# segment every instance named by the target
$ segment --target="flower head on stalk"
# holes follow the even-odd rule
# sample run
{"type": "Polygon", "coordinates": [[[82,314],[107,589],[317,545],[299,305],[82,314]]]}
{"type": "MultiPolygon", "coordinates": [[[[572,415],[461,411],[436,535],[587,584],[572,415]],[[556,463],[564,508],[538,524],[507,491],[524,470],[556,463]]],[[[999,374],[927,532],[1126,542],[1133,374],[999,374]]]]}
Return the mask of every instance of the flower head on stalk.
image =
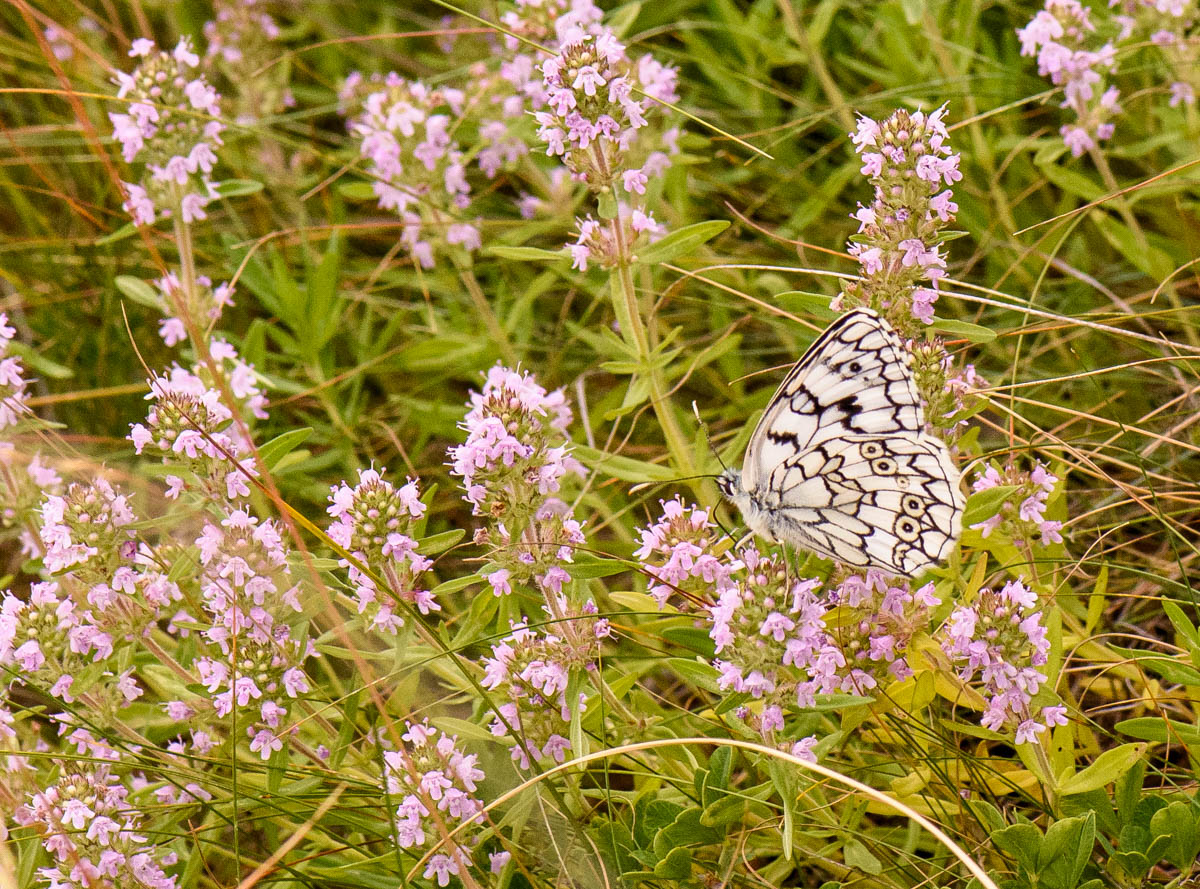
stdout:
{"type": "Polygon", "coordinates": [[[999,590],[983,589],[972,604],[958,606],[940,632],[942,649],[958,669],[963,682],[979,684],[987,700],[987,709],[981,719],[982,725],[993,730],[1014,730],[1017,743],[1032,742],[1050,725],[1064,723],[1063,707],[1042,707],[1041,722],[1033,717],[1030,704],[1047,678],[1044,671],[1050,647],[1036,594],[1018,581],[1011,581],[999,590]]]}
{"type": "Polygon", "coordinates": [[[680,497],[661,502],[662,514],[657,521],[639,530],[640,546],[633,556],[641,561],[650,579],[648,591],[662,609],[671,595],[678,592],[701,601],[720,596],[734,588],[732,573],[742,567],[741,562],[718,553],[719,529],[711,520],[709,511],[698,506],[686,504],[680,497]]]}
{"type": "Polygon", "coordinates": [[[60,496],[63,492],[62,479],[54,469],[44,463],[40,455],[35,454],[29,457],[18,452],[12,444],[0,441],[0,531],[16,529],[20,542],[21,551],[25,556],[34,557],[45,554],[38,531],[41,521],[40,509],[42,501],[49,496],[60,496]]]}
{"type": "Polygon", "coordinates": [[[180,214],[185,224],[206,218],[205,207],[216,194],[209,177],[217,160],[216,149],[221,145],[220,96],[198,69],[200,61],[187,38],[183,38],[172,52],[160,51],[150,39],[136,39],[129,55],[142,60],[132,74],[117,72],[118,98],[128,100],[126,112],[108,114],[126,162],[143,164],[145,172],[138,183],[124,183],[129,197],[123,206],[138,226],[153,223],[159,216],[180,214]]]}
{"type": "Polygon", "coordinates": [[[415,855],[437,848],[427,861],[424,879],[436,879],[440,886],[446,886],[451,876],[459,876],[471,863],[471,850],[475,843],[469,833],[460,832],[447,842],[447,835],[462,824],[481,821],[483,805],[475,794],[486,773],[478,767],[476,755],[460,752],[457,736],[448,735],[424,722],[419,724],[406,723],[407,730],[403,736],[404,744],[400,750],[384,752],[388,793],[401,800],[396,812],[396,838],[399,846],[415,855]]]}
{"type": "Polygon", "coordinates": [[[120,568],[110,583],[96,583],[89,588],[68,580],[63,581],[78,593],[70,596],[64,586],[53,582],[34,583],[26,602],[6,591],[0,599],[0,667],[19,670],[13,676],[21,681],[46,687],[50,693],[71,702],[84,690],[91,695],[90,705],[111,714],[143,694],[130,672],[116,673],[115,668],[97,677],[92,665],[103,662],[115,665],[122,660],[113,655],[146,632],[164,606],[180,597],[179,589],[159,573],[120,568]],[[86,670],[90,675],[88,687],[79,688],[75,679],[86,670]]]}
{"type": "Polygon", "coordinates": [[[762,700],[759,713],[743,712],[768,741],[784,726],[784,713],[787,706],[812,707],[816,695],[839,692],[863,695],[878,687],[907,678],[912,672],[905,659],[912,639],[927,626],[929,609],[938,603],[929,584],[915,591],[877,571],[851,575],[822,600],[817,579],[791,579],[781,556],[762,556],[751,546],[739,552],[742,569],[734,573],[733,582],[710,609],[710,635],[716,645],[719,686],[762,700]]]}
{"type": "Polygon", "coordinates": [[[9,354],[9,345],[16,334],[16,330],[8,324],[8,315],[0,311],[0,432],[13,427],[28,414],[29,409],[26,404],[26,393],[27,383],[23,375],[23,366],[19,358],[9,354]]]}
{"type": "Polygon", "coordinates": [[[67,571],[86,584],[104,582],[111,578],[118,568],[131,563],[137,551],[134,532],[130,527],[136,519],[125,495],[119,494],[110,483],[98,477],[92,484],[72,483],[63,495],[49,495],[42,504],[40,536],[45,550],[45,567],[51,574],[67,571]]]}
{"type": "Polygon", "coordinates": [[[959,156],[950,149],[943,108],[931,113],[896,111],[883,124],[861,116],[855,133],[850,135],[862,160],[862,173],[871,179],[875,199],[869,207],[860,206],[853,216],[860,223],[849,249],[862,268],[862,280],[847,283],[834,303],[837,309],[868,305],[884,314],[896,329],[906,334],[914,334],[920,325],[931,323],[940,280],[946,275],[946,261],[941,248],[941,230],[952,220],[958,208],[949,186],[961,179],[959,156]]]}
{"type": "Polygon", "coordinates": [[[419,264],[428,269],[434,265],[435,243],[442,251],[457,246],[470,252],[481,246],[478,226],[461,218],[470,204],[470,191],[462,149],[452,137],[453,124],[463,113],[464,96],[461,90],[448,88],[434,89],[391,73],[381,80],[355,77],[342,89],[343,104],[354,111],[348,125],[357,142],[381,208],[396,212],[404,222],[400,240],[419,264]]]}
{"type": "Polygon", "coordinates": [[[645,55],[635,64],[610,30],[587,34],[581,26],[568,30],[556,54],[541,63],[544,109],[535,112],[539,138],[547,144],[546,155],[560,157],[573,175],[595,193],[609,193],[619,186],[627,193],[644,194],[647,176],[660,174],[669,163],[666,153],[639,144],[638,133],[660,107],[659,102],[676,102],[676,71],[645,55]]]}
{"type": "Polygon", "coordinates": [[[277,43],[281,35],[280,27],[256,0],[218,0],[214,5],[215,18],[204,24],[204,35],[208,45],[205,57],[206,63],[220,68],[234,91],[234,119],[240,124],[248,124],[279,113],[296,102],[287,87],[288,65],[276,64],[280,49],[277,43]]]}
{"type": "Polygon", "coordinates": [[[174,346],[187,339],[188,333],[184,318],[191,319],[194,323],[208,327],[218,321],[224,308],[233,305],[233,288],[225,283],[213,286],[211,279],[206,276],[197,276],[191,295],[184,292],[174,271],[155,282],[160,294],[162,311],[166,317],[160,323],[159,333],[167,346],[174,346]]]}
{"type": "Polygon", "coordinates": [[[488,689],[497,690],[502,703],[489,729],[498,737],[505,737],[514,731],[512,757],[523,770],[546,758],[562,763],[571,745],[566,736],[573,713],[584,708],[585,693],[567,694],[572,673],[594,670],[600,640],[609,635],[608,621],[595,618],[596,608],[590,601],[574,613],[568,612],[564,599],[556,601],[558,619],[549,630],[540,633],[523,623],[513,625],[511,635],[493,647],[492,655],[483,659],[484,677],[481,683],[488,689]]]}
{"type": "Polygon", "coordinates": [[[974,364],[965,364],[955,370],[955,358],[946,352],[943,342],[939,337],[929,340],[912,342],[908,345],[913,358],[912,367],[914,380],[925,406],[925,416],[928,429],[952,445],[969,425],[967,418],[975,412],[988,383],[975,369],[974,364]]]}
{"type": "Polygon", "coordinates": [[[1062,542],[1062,521],[1046,519],[1045,515],[1050,495],[1054,493],[1059,478],[1048,471],[1040,461],[1036,461],[1032,472],[1021,471],[1011,462],[1001,471],[992,465],[986,466],[973,483],[973,490],[981,491],[1002,486],[1011,486],[1013,490],[991,518],[971,526],[987,537],[997,530],[1015,540],[1020,540],[1031,546],[1035,543],[1045,546],[1062,542]]]}
{"type": "Polygon", "coordinates": [[[174,889],[177,879],[163,869],[177,863],[176,853],[162,851],[148,843],[144,818],[129,798],[129,791],[113,772],[113,765],[108,762],[71,762],[63,763],[59,777],[46,789],[35,792],[15,814],[17,823],[38,833],[53,864],[38,869],[38,878],[51,887],[68,887],[174,889]]]}
{"type": "Polygon", "coordinates": [[[273,521],[260,522],[242,510],[234,510],[217,525],[208,522],[197,542],[200,553],[203,607],[210,626],[201,634],[213,649],[196,661],[201,680],[213,696],[212,704],[218,716],[226,716],[237,706],[254,714],[254,722],[247,728],[251,749],[266,759],[283,746],[281,721],[288,711],[288,701],[310,690],[302,664],[316,649],[285,621],[301,611],[298,584],[293,580],[284,544],[273,521]]]}
{"type": "Polygon", "coordinates": [[[596,220],[589,214],[583,221],[577,220],[578,234],[576,241],[567,245],[572,257],[572,267],[586,272],[590,261],[607,270],[636,260],[636,250],[652,242],[665,233],[665,227],[658,223],[651,213],[619,205],[617,219],[612,225],[596,220]]]}
{"type": "MultiPolygon", "coordinates": [[[[344,482],[332,489],[328,513],[336,519],[329,527],[330,537],[363,564],[386,579],[390,594],[412,604],[424,615],[442,608],[418,580],[433,563],[417,552],[417,543],[411,535],[413,523],[424,516],[427,507],[421,502],[417,481],[410,479],[398,489],[382,477],[382,471],[360,470],[358,484],[352,488],[344,482]]],[[[394,634],[404,623],[387,595],[381,595],[372,577],[344,558],[338,564],[348,569],[350,579],[355,587],[359,613],[367,616],[372,626],[394,634]]]]}
{"type": "Polygon", "coordinates": [[[1119,12],[1114,18],[1121,28],[1118,41],[1147,38],[1161,55],[1171,81],[1168,87],[1169,107],[1192,106],[1196,103],[1197,90],[1200,86],[1200,47],[1196,39],[1197,7],[1194,0],[1110,0],[1109,5],[1119,12]]]}
{"type": "Polygon", "coordinates": [[[167,476],[169,498],[177,497],[185,488],[197,487],[205,494],[219,499],[232,500],[249,496],[252,480],[257,474],[243,427],[224,400],[221,387],[227,388],[244,420],[266,418],[267,399],[259,385],[254,366],[243,361],[233,347],[222,339],[215,339],[208,345],[213,364],[201,363],[188,370],[174,364],[165,376],[153,376],[147,400],[154,402],[144,423],[133,424],[129,437],[139,455],[147,451],[162,456],[164,462],[181,464],[191,471],[191,482],[175,475],[167,476]],[[221,377],[220,382],[213,377],[213,368],[221,377]]]}
{"type": "Polygon", "coordinates": [[[1116,87],[1104,88],[1104,72],[1111,72],[1115,66],[1115,47],[1111,41],[1100,43],[1088,9],[1076,0],[1046,0],[1044,6],[1027,25],[1017,31],[1021,44],[1021,55],[1037,56],[1039,74],[1050,78],[1052,83],[1063,88],[1064,98],[1061,106],[1074,112],[1076,120],[1061,127],[1060,132],[1066,145],[1076,157],[1096,147],[1098,142],[1111,138],[1115,127],[1109,120],[1121,110],[1118,104],[1119,92],[1116,87]]]}

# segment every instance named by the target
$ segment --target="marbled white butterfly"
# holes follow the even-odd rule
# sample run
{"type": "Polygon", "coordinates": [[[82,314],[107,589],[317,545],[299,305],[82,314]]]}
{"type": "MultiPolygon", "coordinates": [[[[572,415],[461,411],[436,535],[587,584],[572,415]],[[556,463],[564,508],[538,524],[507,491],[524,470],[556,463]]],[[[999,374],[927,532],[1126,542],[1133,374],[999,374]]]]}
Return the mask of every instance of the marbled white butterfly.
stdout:
{"type": "Polygon", "coordinates": [[[741,472],[727,469],[718,480],[722,493],[737,506],[750,530],[769,540],[794,544],[857,569],[876,568],[894,575],[914,577],[945,560],[960,534],[964,503],[959,474],[943,441],[924,432],[923,408],[909,367],[911,356],[889,325],[874,311],[856,308],[831,324],[794,366],[772,398],[749,441],[741,472]]]}

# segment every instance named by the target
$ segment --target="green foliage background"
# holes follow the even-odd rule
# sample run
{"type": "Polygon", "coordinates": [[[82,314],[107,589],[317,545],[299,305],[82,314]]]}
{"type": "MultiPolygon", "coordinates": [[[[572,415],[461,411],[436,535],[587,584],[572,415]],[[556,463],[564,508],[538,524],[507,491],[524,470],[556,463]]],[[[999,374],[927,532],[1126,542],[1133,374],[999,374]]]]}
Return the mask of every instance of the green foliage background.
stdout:
{"type": "MultiPolygon", "coordinates": [[[[1100,764],[1087,780],[1042,793],[1015,751],[934,716],[921,692],[894,712],[848,717],[827,754],[846,773],[919,804],[1013,886],[1178,884],[1194,868],[1200,655],[1195,591],[1200,533],[1200,329],[1195,271],[1200,118],[1194,108],[1171,108],[1150,46],[1123,51],[1119,64],[1124,110],[1100,167],[1061,148],[1059,97],[1020,52],[1015,32],[1038,8],[1029,2],[734,2],[608,3],[606,19],[628,44],[681,68],[680,105],[691,117],[654,212],[671,229],[712,219],[732,223],[707,243],[639,274],[636,284],[674,352],[665,373],[697,467],[718,468],[689,406],[695,401],[724,457],[737,462],[754,414],[827,316],[813,311],[857,265],[843,252],[856,204],[871,199],[848,138],[858,112],[881,120],[895,107],[948,108],[954,147],[963,154],[957,227],[938,316],[983,326],[995,337],[952,343],[992,384],[988,408],[975,419],[984,451],[996,461],[1033,455],[1070,473],[1060,510],[1069,544],[1060,563],[1037,566],[1062,612],[1053,682],[1080,712],[1054,739],[1065,783],[1100,764]],[[964,776],[972,775],[973,804],[959,805],[964,776]]],[[[630,557],[637,527],[676,489],[713,504],[716,489],[703,479],[630,488],[632,482],[674,479],[659,424],[619,370],[604,272],[498,256],[494,247],[560,248],[588,198],[534,223],[513,214],[514,183],[501,179],[483,202],[484,247],[463,275],[447,262],[422,272],[396,256],[397,222],[373,206],[337,108],[336,90],[349,71],[394,71],[433,83],[459,81],[486,51],[483,33],[463,33],[448,54],[426,32],[445,27],[446,4],[281,3],[294,109],[271,120],[227,130],[220,178],[262,183],[211,207],[209,224],[197,228],[202,271],[239,280],[236,301],[220,328],[273,384],[271,417],[256,433],[260,443],[299,427],[312,433],[275,468],[275,481],[293,508],[321,525],[328,487],[372,462],[436,485],[429,534],[473,525],[444,464],[470,389],[496,360],[518,361],[549,388],[565,386],[576,411],[575,442],[634,461],[598,470],[578,508],[600,557],[630,557]],[[499,341],[477,303],[481,293],[505,334],[499,341]]],[[[70,64],[55,63],[30,26],[77,21],[82,8],[71,2],[12,3],[1,10],[0,305],[18,326],[39,415],[61,426],[44,441],[72,465],[129,468],[128,424],[143,417],[146,372],[175,360],[156,334],[158,312],[123,296],[118,277],[157,278],[172,249],[167,229],[132,232],[121,210],[107,120],[110,66],[128,67],[123,49],[148,26],[163,45],[201,31],[206,3],[106,3],[70,64]]],[[[695,816],[614,791],[612,799],[640,806],[639,838],[662,886],[702,879],[668,850],[686,844],[730,885],[818,885],[825,880],[897,887],[961,879],[909,823],[828,789],[815,815],[772,810],[727,820],[712,811],[731,782],[757,806],[786,780],[766,766],[752,778],[702,750],[643,761],[659,782],[695,782],[695,816]],[[777,830],[795,830],[799,856],[757,874],[737,856],[777,830]]],[[[684,624],[637,618],[642,648],[621,653],[640,688],[631,705],[644,721],[626,740],[707,733],[688,674],[650,669],[659,657],[694,658],[684,624]]],[[[307,851],[334,864],[288,867],[295,885],[395,885],[394,867],[371,846],[387,829],[354,812],[378,794],[363,776],[349,771],[335,815],[316,824],[307,851]]],[[[238,813],[247,860],[260,860],[309,818],[336,781],[244,762],[255,797],[238,813]]],[[[362,656],[388,677],[389,719],[433,695],[452,713],[467,713],[472,692],[436,663],[421,674],[400,654],[356,635],[362,656]]],[[[607,860],[601,832],[578,837],[552,807],[528,802],[518,816],[563,844],[546,858],[607,860]]],[[[329,690],[336,724],[365,730],[352,653],[330,649],[329,690]]],[[[438,561],[441,580],[477,568],[465,543],[438,561]]],[[[192,881],[233,886],[228,861],[192,881]]],[[[609,589],[644,589],[632,571],[611,581],[609,589]]],[[[486,2],[464,10],[495,22],[498,8],[486,2]]],[[[569,885],[603,885],[581,865],[569,885]]],[[[0,574],[16,574],[20,560],[8,549],[0,574]]],[[[213,825],[201,844],[228,837],[213,825]]],[[[456,15],[453,27],[483,28],[456,15]]]]}

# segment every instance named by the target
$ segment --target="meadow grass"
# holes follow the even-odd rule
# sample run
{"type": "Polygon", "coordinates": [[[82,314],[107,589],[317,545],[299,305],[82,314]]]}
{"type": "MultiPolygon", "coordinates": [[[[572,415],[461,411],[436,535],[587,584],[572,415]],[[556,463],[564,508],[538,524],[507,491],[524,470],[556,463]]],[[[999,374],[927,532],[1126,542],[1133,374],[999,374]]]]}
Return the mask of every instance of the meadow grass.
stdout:
{"type": "Polygon", "coordinates": [[[1187,887],[1200,853],[1200,630],[1195,585],[1200,559],[1200,330],[1195,277],[1200,7],[1185,0],[1116,3],[816,2],[529,3],[103,2],[15,0],[3,8],[0,288],[0,886],[776,886],[1187,887]],[[776,385],[822,329],[856,305],[876,308],[903,339],[927,425],[962,475],[961,537],[911,581],[749,538],[716,477],[741,459],[776,385]]]}

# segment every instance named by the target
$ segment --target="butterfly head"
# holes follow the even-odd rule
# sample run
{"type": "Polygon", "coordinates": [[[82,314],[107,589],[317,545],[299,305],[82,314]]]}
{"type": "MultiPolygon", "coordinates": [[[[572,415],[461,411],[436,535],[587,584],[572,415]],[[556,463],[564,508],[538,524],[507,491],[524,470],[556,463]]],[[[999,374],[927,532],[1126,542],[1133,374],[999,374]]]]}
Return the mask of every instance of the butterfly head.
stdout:
{"type": "Polygon", "coordinates": [[[734,469],[726,468],[717,478],[717,485],[723,496],[731,500],[735,500],[738,492],[742,490],[741,477],[740,471],[734,469]]]}

